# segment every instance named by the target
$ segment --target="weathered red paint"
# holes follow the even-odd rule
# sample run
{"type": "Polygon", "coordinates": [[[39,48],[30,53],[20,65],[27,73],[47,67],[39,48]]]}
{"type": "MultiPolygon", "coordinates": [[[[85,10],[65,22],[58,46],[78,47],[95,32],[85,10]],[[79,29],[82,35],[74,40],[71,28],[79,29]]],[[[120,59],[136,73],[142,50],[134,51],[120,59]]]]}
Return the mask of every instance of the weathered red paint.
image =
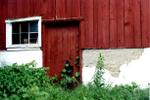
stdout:
{"type": "MultiPolygon", "coordinates": [[[[86,48],[130,48],[149,47],[150,45],[150,0],[0,0],[0,49],[5,49],[5,45],[6,41],[5,39],[6,35],[5,30],[5,19],[12,19],[25,17],[38,16],[42,16],[43,23],[44,23],[42,27],[45,27],[45,24],[51,22],[60,23],[58,22],[64,23],[72,21],[74,23],[78,22],[79,30],[79,39],[78,43],[80,51],[86,48]],[[84,19],[81,21],[82,17],[84,19]]],[[[53,34],[55,38],[47,42],[43,41],[50,37],[48,36],[51,30],[57,33],[56,27],[52,27],[55,29],[47,29],[43,28],[42,33],[42,42],[43,40],[42,48],[44,55],[44,65],[48,65],[52,61],[46,61],[46,58],[51,59],[55,59],[49,54],[62,48],[61,46],[56,48],[56,47],[53,48],[49,47],[51,44],[59,41],[59,34],[53,34]],[[50,52],[46,51],[47,47],[50,52]],[[48,54],[50,57],[47,57],[48,54]]],[[[69,27],[64,27],[64,30],[61,28],[57,30],[62,31],[66,30],[67,34],[74,31],[69,27]]],[[[64,52],[68,47],[64,45],[64,52]]],[[[69,35],[66,39],[70,40],[69,35]]],[[[55,54],[57,59],[58,54],[55,54]]],[[[59,57],[62,57],[61,53],[59,57]]],[[[53,60],[51,64],[54,64],[53,60]]],[[[71,25],[73,29],[74,26],[71,25]]],[[[62,34],[61,33],[60,38],[62,34]]]]}
{"type": "Polygon", "coordinates": [[[1,20],[0,24],[1,28],[0,37],[0,47],[1,49],[5,49],[5,31],[4,27],[5,25],[4,20],[9,19],[32,16],[42,16],[43,19],[70,18],[77,17],[83,17],[84,19],[82,29],[80,35],[81,33],[81,40],[80,44],[82,44],[82,48],[123,48],[128,47],[132,48],[137,47],[149,47],[149,37],[150,29],[149,31],[150,21],[150,0],[37,0],[1,0],[0,3],[1,15],[0,20],[1,20]]]}
{"type": "Polygon", "coordinates": [[[52,76],[56,75],[60,75],[61,71],[63,68],[65,64],[66,60],[69,60],[74,67],[73,66],[74,70],[72,71],[77,72],[81,70],[75,66],[74,62],[75,62],[76,57],[79,56],[79,25],[78,23],[66,22],[60,23],[54,22],[56,23],[45,23],[43,27],[44,27],[45,33],[43,35],[45,39],[43,41],[43,53],[44,65],[49,67],[50,68],[50,72],[49,75],[52,76]]]}

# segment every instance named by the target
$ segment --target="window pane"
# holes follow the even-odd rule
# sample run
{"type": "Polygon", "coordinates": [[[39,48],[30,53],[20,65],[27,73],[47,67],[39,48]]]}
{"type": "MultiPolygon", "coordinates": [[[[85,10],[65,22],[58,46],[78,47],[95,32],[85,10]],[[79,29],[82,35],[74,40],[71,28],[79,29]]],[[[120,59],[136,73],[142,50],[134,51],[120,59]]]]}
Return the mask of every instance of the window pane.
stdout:
{"type": "Polygon", "coordinates": [[[28,42],[28,33],[22,33],[21,36],[21,44],[27,44],[28,42]]]}
{"type": "Polygon", "coordinates": [[[12,34],[12,44],[19,44],[19,34],[12,34]]]}
{"type": "Polygon", "coordinates": [[[19,33],[19,23],[12,23],[12,32],[15,33],[19,33]]]}
{"type": "Polygon", "coordinates": [[[38,33],[30,33],[30,38],[38,38],[38,33]]]}
{"type": "Polygon", "coordinates": [[[28,22],[22,22],[21,25],[21,32],[28,32],[28,22]]]}
{"type": "Polygon", "coordinates": [[[30,22],[30,32],[38,32],[38,21],[32,21],[34,22],[30,22]]]}
{"type": "Polygon", "coordinates": [[[37,43],[37,39],[30,39],[30,43],[37,43]]]}
{"type": "Polygon", "coordinates": [[[38,37],[38,33],[30,33],[30,43],[37,43],[38,37]]]}

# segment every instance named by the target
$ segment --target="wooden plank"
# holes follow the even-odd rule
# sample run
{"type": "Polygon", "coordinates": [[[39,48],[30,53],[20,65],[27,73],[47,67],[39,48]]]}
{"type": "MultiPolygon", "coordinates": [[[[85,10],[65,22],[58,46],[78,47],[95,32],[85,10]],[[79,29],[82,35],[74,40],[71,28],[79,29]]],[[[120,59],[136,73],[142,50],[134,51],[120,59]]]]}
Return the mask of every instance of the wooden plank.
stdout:
{"type": "Polygon", "coordinates": [[[66,16],[66,0],[56,0],[56,19],[59,18],[65,18],[66,16]]]}
{"type": "Polygon", "coordinates": [[[114,0],[110,0],[110,48],[117,48],[117,37],[118,39],[117,34],[117,5],[118,7],[117,2],[119,1],[114,0]]]}
{"type": "MultiPolygon", "coordinates": [[[[86,39],[85,36],[86,35],[85,28],[85,21],[81,21],[80,24],[79,28],[80,26],[79,30],[80,34],[80,43],[79,44],[80,48],[85,48],[86,39]]],[[[85,3],[84,5],[85,0],[81,0],[81,16],[84,17],[84,12],[85,14],[84,10],[85,11],[84,7],[85,3]]],[[[84,18],[84,20],[85,20],[85,19],[84,18]]]]}
{"type": "Polygon", "coordinates": [[[30,0],[23,0],[23,4],[25,9],[24,8],[24,13],[25,17],[31,16],[30,15],[30,0]]]}
{"type": "Polygon", "coordinates": [[[16,8],[15,10],[16,4],[16,0],[8,0],[8,7],[7,11],[8,15],[8,18],[14,18],[15,16],[14,12],[16,12],[16,8]]]}
{"type": "Polygon", "coordinates": [[[57,44],[56,49],[55,60],[55,64],[57,64],[56,69],[55,70],[59,69],[60,71],[57,73],[60,74],[61,72],[60,68],[61,69],[63,69],[64,65],[62,61],[62,53],[65,52],[62,48],[63,48],[62,40],[62,36],[63,34],[61,30],[63,30],[58,27],[56,31],[56,36],[57,40],[55,41],[58,41],[54,44],[57,44]],[[58,32],[58,30],[59,30],[59,31],[58,32]]]}
{"type": "Polygon", "coordinates": [[[3,37],[2,32],[2,25],[3,17],[2,19],[3,15],[3,10],[2,5],[3,7],[3,2],[1,0],[0,7],[0,17],[1,15],[0,22],[0,50],[2,50],[2,35],[3,37]]]}
{"type": "Polygon", "coordinates": [[[93,46],[94,48],[98,47],[98,20],[100,20],[98,14],[98,8],[99,4],[98,6],[98,0],[94,0],[93,5],[94,6],[93,11],[93,38],[94,36],[93,41],[93,46]]]}
{"type": "Polygon", "coordinates": [[[61,63],[65,64],[65,62],[68,58],[69,57],[65,54],[68,53],[68,47],[67,43],[68,45],[67,39],[68,37],[66,31],[65,33],[65,29],[63,29],[62,32],[63,43],[61,44],[65,44],[67,45],[63,45],[63,49],[61,50],[65,51],[63,53],[63,58],[62,56],[63,62],[61,63]]]}
{"type": "Polygon", "coordinates": [[[80,0],[72,0],[72,17],[80,17],[80,0]]]}
{"type": "Polygon", "coordinates": [[[5,43],[6,45],[6,29],[5,20],[9,17],[7,16],[8,12],[8,7],[7,9],[8,5],[8,1],[7,0],[3,0],[1,6],[1,15],[2,13],[1,19],[1,23],[0,21],[1,26],[1,30],[0,31],[1,31],[0,36],[0,46],[1,44],[0,48],[1,50],[5,50],[6,48],[5,43]]]}
{"type": "Polygon", "coordinates": [[[43,19],[42,22],[45,23],[80,23],[83,19],[83,17],[71,17],[73,18],[69,17],[71,18],[64,18],[50,19],[43,19]]]}
{"type": "Polygon", "coordinates": [[[75,46],[76,54],[75,56],[79,56],[80,46],[80,42],[79,38],[80,38],[79,26],[74,27],[76,28],[72,27],[75,29],[75,33],[76,33],[74,37],[75,39],[74,44],[75,42],[75,46]]]}
{"type": "Polygon", "coordinates": [[[48,36],[46,36],[46,35],[48,31],[45,25],[43,25],[42,28],[42,33],[45,33],[43,34],[42,35],[42,43],[43,57],[43,61],[44,67],[48,67],[48,63],[47,59],[49,55],[49,54],[46,53],[48,49],[47,50],[48,46],[48,36]]]}
{"type": "MultiPolygon", "coordinates": [[[[78,36],[76,34],[78,34],[78,33],[76,33],[76,30],[74,30],[75,29],[74,26],[70,27],[69,32],[72,34],[69,34],[70,36],[69,37],[70,37],[70,61],[73,61],[71,63],[72,66],[75,66],[74,61],[75,61],[75,57],[76,57],[76,51],[78,48],[76,49],[76,39],[77,37],[76,36],[78,36]],[[74,34],[75,32],[76,34],[74,34]],[[74,45],[73,47],[72,45],[74,45]]],[[[77,67],[74,67],[73,73],[78,70],[76,69],[77,67]]],[[[78,43],[78,42],[77,42],[78,43]]]]}
{"type": "Polygon", "coordinates": [[[133,22],[134,18],[133,20],[133,0],[125,0],[125,47],[129,47],[130,48],[134,47],[134,30],[133,29],[134,27],[133,24],[134,26],[133,22]]]}
{"type": "Polygon", "coordinates": [[[118,48],[120,48],[124,47],[124,42],[125,44],[124,39],[124,0],[116,0],[116,2],[117,8],[116,6],[117,12],[117,39],[118,43],[116,44],[118,44],[118,48]]]}
{"type": "Polygon", "coordinates": [[[66,16],[67,18],[71,18],[72,17],[73,9],[73,5],[72,7],[73,1],[74,0],[66,0],[66,16]]]}
{"type": "Polygon", "coordinates": [[[81,48],[85,48],[86,39],[85,38],[85,28],[84,23],[85,25],[84,21],[81,21],[80,24],[79,28],[80,30],[79,29],[80,37],[79,39],[80,43],[79,42],[80,50],[81,48]]]}
{"type": "Polygon", "coordinates": [[[22,0],[13,0],[16,1],[15,5],[13,5],[17,7],[15,7],[16,13],[16,18],[22,18],[22,17],[24,14],[24,10],[22,9],[24,9],[23,5],[22,0]]]}
{"type": "Polygon", "coordinates": [[[85,21],[84,19],[85,23],[84,26],[85,24],[85,37],[86,41],[85,44],[86,48],[92,48],[93,44],[93,37],[94,39],[93,34],[93,0],[84,0],[84,13],[85,21]]]}
{"type": "Polygon", "coordinates": [[[47,19],[46,18],[54,19],[56,15],[56,4],[55,0],[43,0],[42,5],[41,16],[42,14],[43,18],[47,19]]]}
{"type": "MultiPolygon", "coordinates": [[[[71,51],[72,47],[72,40],[73,42],[72,38],[73,40],[72,35],[72,31],[74,30],[71,30],[71,27],[67,27],[66,31],[65,28],[64,28],[66,36],[68,37],[66,39],[67,43],[66,41],[67,48],[67,52],[66,50],[67,54],[68,52],[67,59],[64,60],[67,60],[71,61],[72,60],[71,55],[72,55],[71,51]],[[68,33],[69,33],[69,34],[68,35],[68,33]]],[[[73,45],[75,46],[74,43],[73,45]]]]}
{"type": "Polygon", "coordinates": [[[37,0],[30,0],[30,14],[33,16],[37,16],[38,14],[41,10],[40,8],[39,10],[40,4],[39,6],[40,0],[38,0],[38,3],[37,0]],[[33,9],[33,7],[34,7],[34,8],[33,9]]]}
{"type": "Polygon", "coordinates": [[[98,36],[97,42],[97,46],[98,48],[102,48],[103,44],[103,34],[102,27],[103,23],[102,25],[103,15],[103,4],[102,0],[98,0],[98,6],[97,4],[98,8],[98,15],[97,13],[98,17],[97,21],[98,25],[97,23],[98,29],[98,33],[97,38],[98,36]]]}
{"type": "MultiPolygon", "coordinates": [[[[45,55],[45,57],[44,57],[46,61],[46,65],[44,66],[49,67],[49,70],[51,70],[50,66],[51,67],[49,64],[50,63],[51,65],[51,51],[47,51],[50,50],[51,50],[51,42],[52,40],[48,29],[49,27],[48,26],[44,29],[46,29],[45,38],[42,39],[48,39],[46,40],[47,44],[46,42],[45,47],[42,47],[45,49],[45,53],[44,51],[42,52],[46,54],[45,55]]],[[[50,76],[50,73],[49,74],[50,76]]]]}
{"type": "MultiPolygon", "coordinates": [[[[42,11],[43,10],[39,8],[43,6],[42,5],[43,0],[38,0],[38,3],[37,0],[34,0],[33,4],[35,4],[32,6],[35,6],[34,12],[34,16],[40,16],[42,11]]],[[[31,9],[32,9],[32,8],[31,7],[31,9]]]]}
{"type": "Polygon", "coordinates": [[[54,39],[54,43],[52,44],[52,48],[50,49],[53,49],[53,53],[52,51],[51,53],[53,57],[52,59],[54,59],[54,63],[52,64],[57,64],[57,66],[53,65],[55,66],[51,66],[55,69],[57,69],[61,66],[58,66],[58,61],[60,58],[58,56],[59,50],[58,49],[60,44],[58,44],[58,39],[59,39],[58,35],[59,37],[58,33],[60,32],[56,31],[59,29],[55,28],[57,29],[53,30],[53,33],[49,33],[53,35],[51,36],[55,36],[52,38],[54,39]]]}
{"type": "Polygon", "coordinates": [[[49,61],[49,63],[48,63],[50,67],[50,71],[51,73],[49,74],[56,73],[54,72],[56,68],[55,61],[54,62],[55,58],[55,52],[56,54],[55,50],[56,46],[55,47],[56,43],[55,45],[56,34],[54,26],[53,28],[49,28],[52,29],[47,33],[50,34],[49,37],[50,41],[49,39],[49,46],[48,44],[49,49],[48,52],[50,52],[50,57],[48,57],[49,61]]]}
{"type": "Polygon", "coordinates": [[[134,47],[141,47],[142,45],[142,39],[141,26],[141,11],[140,13],[141,9],[140,7],[141,3],[140,5],[140,0],[132,0],[134,1],[133,6],[133,11],[134,9],[133,14],[134,19],[133,17],[134,25],[133,29],[134,27],[134,47]]]}
{"type": "MultiPolygon", "coordinates": [[[[74,32],[77,32],[74,30],[74,26],[73,26],[69,28],[68,32],[72,34],[68,34],[70,38],[69,42],[70,41],[70,57],[69,58],[71,62],[71,65],[74,66],[75,64],[74,65],[75,55],[76,55],[76,50],[75,47],[76,47],[76,42],[75,43],[76,35],[77,33],[74,32]],[[74,45],[73,47],[72,45],[74,45]],[[75,33],[75,34],[74,34],[75,33]]],[[[76,67],[75,66],[73,72],[76,71],[76,67]]],[[[77,42],[78,43],[78,42],[77,42]]]]}
{"type": "Polygon", "coordinates": [[[110,4],[109,6],[109,0],[103,0],[103,8],[104,12],[103,15],[103,19],[102,23],[103,23],[102,29],[103,33],[103,48],[109,48],[110,46],[109,45],[110,41],[109,40],[110,34],[109,33],[110,31],[109,22],[110,24],[109,19],[110,19],[109,12],[109,8],[110,4]]]}
{"type": "MultiPolygon", "coordinates": [[[[41,63],[46,64],[46,63],[45,57],[46,59],[45,54],[46,56],[45,52],[47,50],[43,47],[46,47],[46,43],[48,43],[44,41],[46,41],[46,38],[45,34],[43,34],[41,35],[42,43],[42,48],[41,48],[43,52],[43,57],[42,55],[43,61],[43,62],[41,63]],[[44,37],[45,39],[43,39],[44,37]]],[[[45,25],[42,25],[42,33],[46,33],[46,30],[45,25]]],[[[46,67],[46,66],[45,65],[45,67],[46,67]]]]}
{"type": "Polygon", "coordinates": [[[80,0],[66,0],[66,6],[65,4],[66,9],[66,13],[65,17],[67,18],[76,17],[80,17],[80,0]]]}
{"type": "MultiPolygon", "coordinates": [[[[79,60],[81,60],[80,51],[79,42],[80,44],[79,37],[80,37],[79,33],[80,35],[79,31],[79,27],[77,25],[75,28],[73,27],[76,34],[73,35],[76,35],[72,37],[74,37],[74,42],[75,46],[74,51],[75,51],[74,60],[75,61],[78,56],[79,58],[79,60]]],[[[82,67],[80,63],[80,61],[79,62],[80,68],[77,64],[76,66],[74,62],[73,62],[75,66],[74,74],[76,70],[77,73],[77,71],[81,73],[80,70],[82,67]]]]}
{"type": "Polygon", "coordinates": [[[111,1],[107,0],[102,0],[102,7],[103,11],[102,18],[102,27],[103,41],[102,47],[105,48],[109,48],[110,47],[110,43],[109,45],[110,41],[109,39],[110,33],[109,35],[110,30],[109,23],[109,16],[110,18],[109,13],[109,5],[110,7],[109,2],[111,1]]]}
{"type": "Polygon", "coordinates": [[[150,42],[149,44],[150,40],[149,42],[150,36],[150,9],[149,11],[150,7],[150,1],[148,0],[141,0],[141,18],[142,24],[141,22],[142,26],[142,47],[149,47],[149,46],[150,42]]]}

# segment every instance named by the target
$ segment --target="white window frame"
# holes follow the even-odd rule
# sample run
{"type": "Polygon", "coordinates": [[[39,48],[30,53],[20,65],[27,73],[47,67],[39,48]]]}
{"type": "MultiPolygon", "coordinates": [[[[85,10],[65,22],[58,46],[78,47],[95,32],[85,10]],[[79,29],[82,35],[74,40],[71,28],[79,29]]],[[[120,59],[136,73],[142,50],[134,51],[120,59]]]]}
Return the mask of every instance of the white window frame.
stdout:
{"type": "Polygon", "coordinates": [[[23,48],[37,48],[41,47],[41,23],[42,25],[41,21],[41,17],[39,16],[35,16],[37,17],[32,17],[22,18],[10,20],[5,20],[6,26],[6,48],[8,49],[23,48]],[[28,21],[38,21],[38,43],[34,44],[19,44],[15,45],[17,44],[12,44],[12,23],[19,22],[27,22],[28,21]]]}

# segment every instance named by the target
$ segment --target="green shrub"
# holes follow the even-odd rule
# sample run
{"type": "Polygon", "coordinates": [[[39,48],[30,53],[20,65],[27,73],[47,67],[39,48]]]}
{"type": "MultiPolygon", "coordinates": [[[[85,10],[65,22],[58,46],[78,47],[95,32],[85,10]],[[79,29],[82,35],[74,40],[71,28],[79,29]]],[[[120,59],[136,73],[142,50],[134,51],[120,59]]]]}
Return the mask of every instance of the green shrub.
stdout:
{"type": "MultiPolygon", "coordinates": [[[[103,71],[99,70],[101,73],[97,75],[96,79],[94,84],[90,84],[86,86],[80,85],[76,88],[73,90],[69,90],[62,88],[59,84],[55,85],[53,82],[58,79],[55,77],[50,78],[47,76],[46,69],[44,68],[35,68],[35,64],[32,62],[33,63],[18,65],[19,64],[14,64],[10,66],[1,67],[0,70],[0,100],[149,100],[148,96],[149,94],[149,89],[140,89],[136,84],[128,85],[122,85],[113,87],[108,85],[102,84],[103,83],[103,79],[99,81],[98,78],[100,78],[103,73],[103,71]]],[[[103,67],[103,61],[100,55],[99,63],[100,62],[102,63],[98,64],[101,67],[99,68],[103,67]]]]}
{"type": "Polygon", "coordinates": [[[95,84],[91,84],[97,87],[105,85],[104,84],[104,79],[102,77],[104,73],[104,59],[102,55],[101,54],[100,52],[98,59],[96,67],[96,72],[95,73],[93,83],[95,84]]]}
{"type": "Polygon", "coordinates": [[[26,94],[31,91],[29,90],[34,90],[34,88],[37,92],[39,88],[40,90],[38,91],[40,91],[44,90],[51,85],[49,85],[50,81],[49,78],[46,74],[46,72],[44,68],[35,68],[35,66],[34,62],[31,63],[19,65],[18,64],[14,64],[10,66],[1,67],[0,70],[0,91],[0,98],[5,98],[9,97],[14,98],[17,96],[20,96],[17,98],[24,98],[24,94],[26,94]]]}
{"type": "Polygon", "coordinates": [[[73,67],[68,60],[65,62],[65,65],[61,72],[61,78],[59,82],[59,83],[63,88],[68,89],[72,89],[76,87],[80,82],[80,72],[76,72],[74,75],[73,70],[75,69],[72,69],[76,66],[73,67]]]}

